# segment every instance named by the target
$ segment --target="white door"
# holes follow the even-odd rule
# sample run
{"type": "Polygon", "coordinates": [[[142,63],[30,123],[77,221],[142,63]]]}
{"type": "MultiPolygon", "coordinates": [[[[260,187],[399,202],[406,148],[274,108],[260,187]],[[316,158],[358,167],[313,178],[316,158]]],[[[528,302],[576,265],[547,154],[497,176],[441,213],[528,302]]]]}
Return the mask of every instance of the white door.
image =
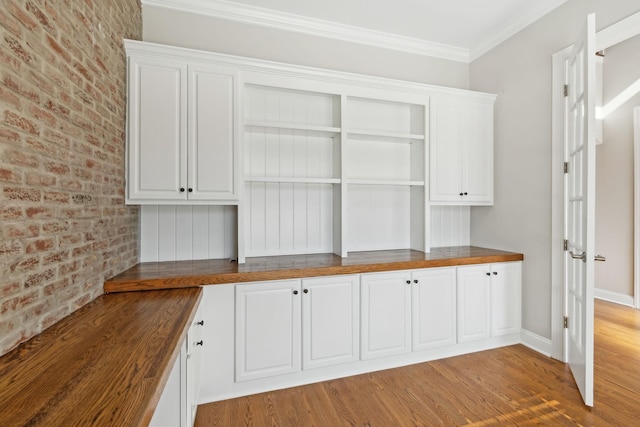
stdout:
{"type": "Polygon", "coordinates": [[[565,232],[567,247],[565,258],[566,287],[565,312],[568,318],[567,339],[567,357],[574,377],[586,405],[593,406],[593,326],[594,320],[593,303],[595,213],[595,51],[595,15],[591,14],[587,18],[587,25],[576,42],[570,55],[567,60],[567,76],[568,94],[566,102],[565,160],[569,167],[566,175],[565,204],[566,211],[565,232]]]}
{"type": "Polygon", "coordinates": [[[394,272],[388,273],[365,274],[361,276],[361,293],[362,297],[361,312],[361,349],[362,360],[411,352],[411,276],[409,272],[394,272]]]}
{"type": "Polygon", "coordinates": [[[309,369],[349,362],[358,361],[359,355],[359,275],[323,277],[302,280],[302,369],[309,369]]]}
{"type": "Polygon", "coordinates": [[[234,109],[237,104],[234,100],[236,73],[203,66],[189,66],[189,106],[188,167],[189,171],[188,188],[188,198],[192,200],[231,200],[237,198],[237,157],[235,139],[235,118],[234,109]]]}
{"type": "Polygon", "coordinates": [[[457,314],[458,342],[460,343],[489,338],[491,333],[490,288],[491,279],[490,265],[486,264],[457,267],[457,314]]]}
{"type": "Polygon", "coordinates": [[[127,196],[129,201],[154,200],[186,200],[186,162],[187,112],[186,107],[187,91],[186,64],[166,59],[129,57],[128,95],[128,169],[127,196]]]}
{"type": "Polygon", "coordinates": [[[301,300],[299,280],[286,280],[284,281],[265,282],[237,285],[236,289],[236,381],[250,380],[300,371],[301,300]]]}
{"type": "Polygon", "coordinates": [[[521,270],[522,262],[514,262],[512,263],[497,263],[491,265],[491,336],[496,336],[520,333],[521,327],[521,270]]]}
{"type": "Polygon", "coordinates": [[[413,337],[412,342],[413,350],[416,351],[456,344],[456,267],[447,268],[433,268],[416,271],[412,273],[412,333],[413,337]]]}

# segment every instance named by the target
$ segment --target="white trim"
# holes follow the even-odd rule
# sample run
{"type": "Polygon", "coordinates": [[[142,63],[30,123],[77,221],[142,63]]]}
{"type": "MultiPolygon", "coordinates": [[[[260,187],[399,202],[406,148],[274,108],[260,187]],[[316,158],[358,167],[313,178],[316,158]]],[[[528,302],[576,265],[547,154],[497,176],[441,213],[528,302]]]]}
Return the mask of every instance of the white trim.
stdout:
{"type": "Polygon", "coordinates": [[[600,289],[594,289],[594,297],[598,299],[622,305],[630,307],[634,307],[634,297],[632,296],[626,295],[611,291],[600,289]]]}
{"type": "Polygon", "coordinates": [[[634,302],[633,306],[637,309],[640,309],[640,107],[633,108],[634,128],[634,258],[634,302]]]}
{"type": "Polygon", "coordinates": [[[596,50],[599,51],[610,47],[614,45],[637,35],[640,34],[639,27],[640,29],[640,12],[638,12],[613,24],[597,33],[596,42],[596,50]]]}
{"type": "Polygon", "coordinates": [[[521,331],[521,344],[537,352],[552,358],[552,341],[548,339],[527,330],[523,329],[521,331]]]}
{"type": "Polygon", "coordinates": [[[155,6],[250,24],[265,26],[273,28],[368,45],[399,51],[455,61],[469,63],[469,50],[464,48],[436,43],[414,38],[326,21],[283,12],[278,12],[268,9],[220,0],[142,0],[143,6],[155,6]]]}
{"type": "Polygon", "coordinates": [[[509,21],[481,41],[475,46],[470,49],[470,62],[474,61],[486,53],[514,35],[566,2],[566,0],[556,1],[558,0],[542,1],[539,0],[531,4],[524,14],[520,15],[515,19],[509,21]]]}

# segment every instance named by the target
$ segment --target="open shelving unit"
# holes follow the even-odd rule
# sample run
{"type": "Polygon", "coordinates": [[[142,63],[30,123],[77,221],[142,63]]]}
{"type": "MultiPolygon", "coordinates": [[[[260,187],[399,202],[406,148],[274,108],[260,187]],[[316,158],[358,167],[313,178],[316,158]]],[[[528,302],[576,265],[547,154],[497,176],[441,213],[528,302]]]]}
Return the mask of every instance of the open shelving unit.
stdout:
{"type": "Polygon", "coordinates": [[[354,251],[410,248],[428,252],[425,223],[427,219],[426,168],[427,161],[426,120],[428,112],[428,97],[422,97],[423,103],[415,103],[358,97],[342,93],[325,93],[270,86],[247,84],[244,89],[244,111],[245,253],[247,257],[315,253],[334,253],[343,257],[354,251]]]}

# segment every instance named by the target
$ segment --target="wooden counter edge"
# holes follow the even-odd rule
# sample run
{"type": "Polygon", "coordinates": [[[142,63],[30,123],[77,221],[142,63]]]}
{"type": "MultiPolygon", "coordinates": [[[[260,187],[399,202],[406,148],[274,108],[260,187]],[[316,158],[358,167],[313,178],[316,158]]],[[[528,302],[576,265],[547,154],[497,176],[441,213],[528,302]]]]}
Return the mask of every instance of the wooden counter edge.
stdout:
{"type": "Polygon", "coordinates": [[[295,269],[277,269],[254,272],[242,272],[183,275],[171,277],[132,279],[125,281],[106,281],[104,285],[104,291],[109,293],[145,290],[173,289],[200,286],[275,280],[338,275],[359,274],[399,270],[445,267],[502,262],[522,261],[525,257],[520,253],[505,253],[495,255],[427,260],[413,260],[382,263],[333,266],[295,269]]]}
{"type": "Polygon", "coordinates": [[[182,343],[187,337],[190,326],[193,324],[197,310],[203,295],[201,288],[196,297],[196,301],[192,304],[190,312],[179,336],[171,344],[172,350],[162,372],[158,378],[158,382],[147,404],[142,416],[141,425],[148,426],[153,416],[167,383],[172,370],[180,354],[182,343]]]}

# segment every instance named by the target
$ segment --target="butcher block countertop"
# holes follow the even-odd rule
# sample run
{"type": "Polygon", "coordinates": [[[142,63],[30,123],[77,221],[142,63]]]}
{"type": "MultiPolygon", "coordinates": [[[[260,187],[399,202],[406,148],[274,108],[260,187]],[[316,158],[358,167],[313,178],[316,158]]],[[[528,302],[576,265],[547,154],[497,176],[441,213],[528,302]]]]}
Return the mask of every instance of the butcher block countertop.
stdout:
{"type": "Polygon", "coordinates": [[[393,250],[350,253],[348,257],[342,258],[332,254],[320,254],[247,258],[246,264],[238,264],[229,260],[212,260],[141,263],[105,282],[104,287],[105,292],[117,292],[191,287],[196,286],[323,276],[426,268],[523,260],[523,254],[471,246],[459,246],[457,247],[434,248],[428,253],[410,250],[393,250]]]}
{"type": "Polygon", "coordinates": [[[194,316],[202,293],[201,287],[150,292],[137,292],[103,295],[0,358],[0,426],[40,425],[45,426],[141,426],[149,423],[194,316]]]}

